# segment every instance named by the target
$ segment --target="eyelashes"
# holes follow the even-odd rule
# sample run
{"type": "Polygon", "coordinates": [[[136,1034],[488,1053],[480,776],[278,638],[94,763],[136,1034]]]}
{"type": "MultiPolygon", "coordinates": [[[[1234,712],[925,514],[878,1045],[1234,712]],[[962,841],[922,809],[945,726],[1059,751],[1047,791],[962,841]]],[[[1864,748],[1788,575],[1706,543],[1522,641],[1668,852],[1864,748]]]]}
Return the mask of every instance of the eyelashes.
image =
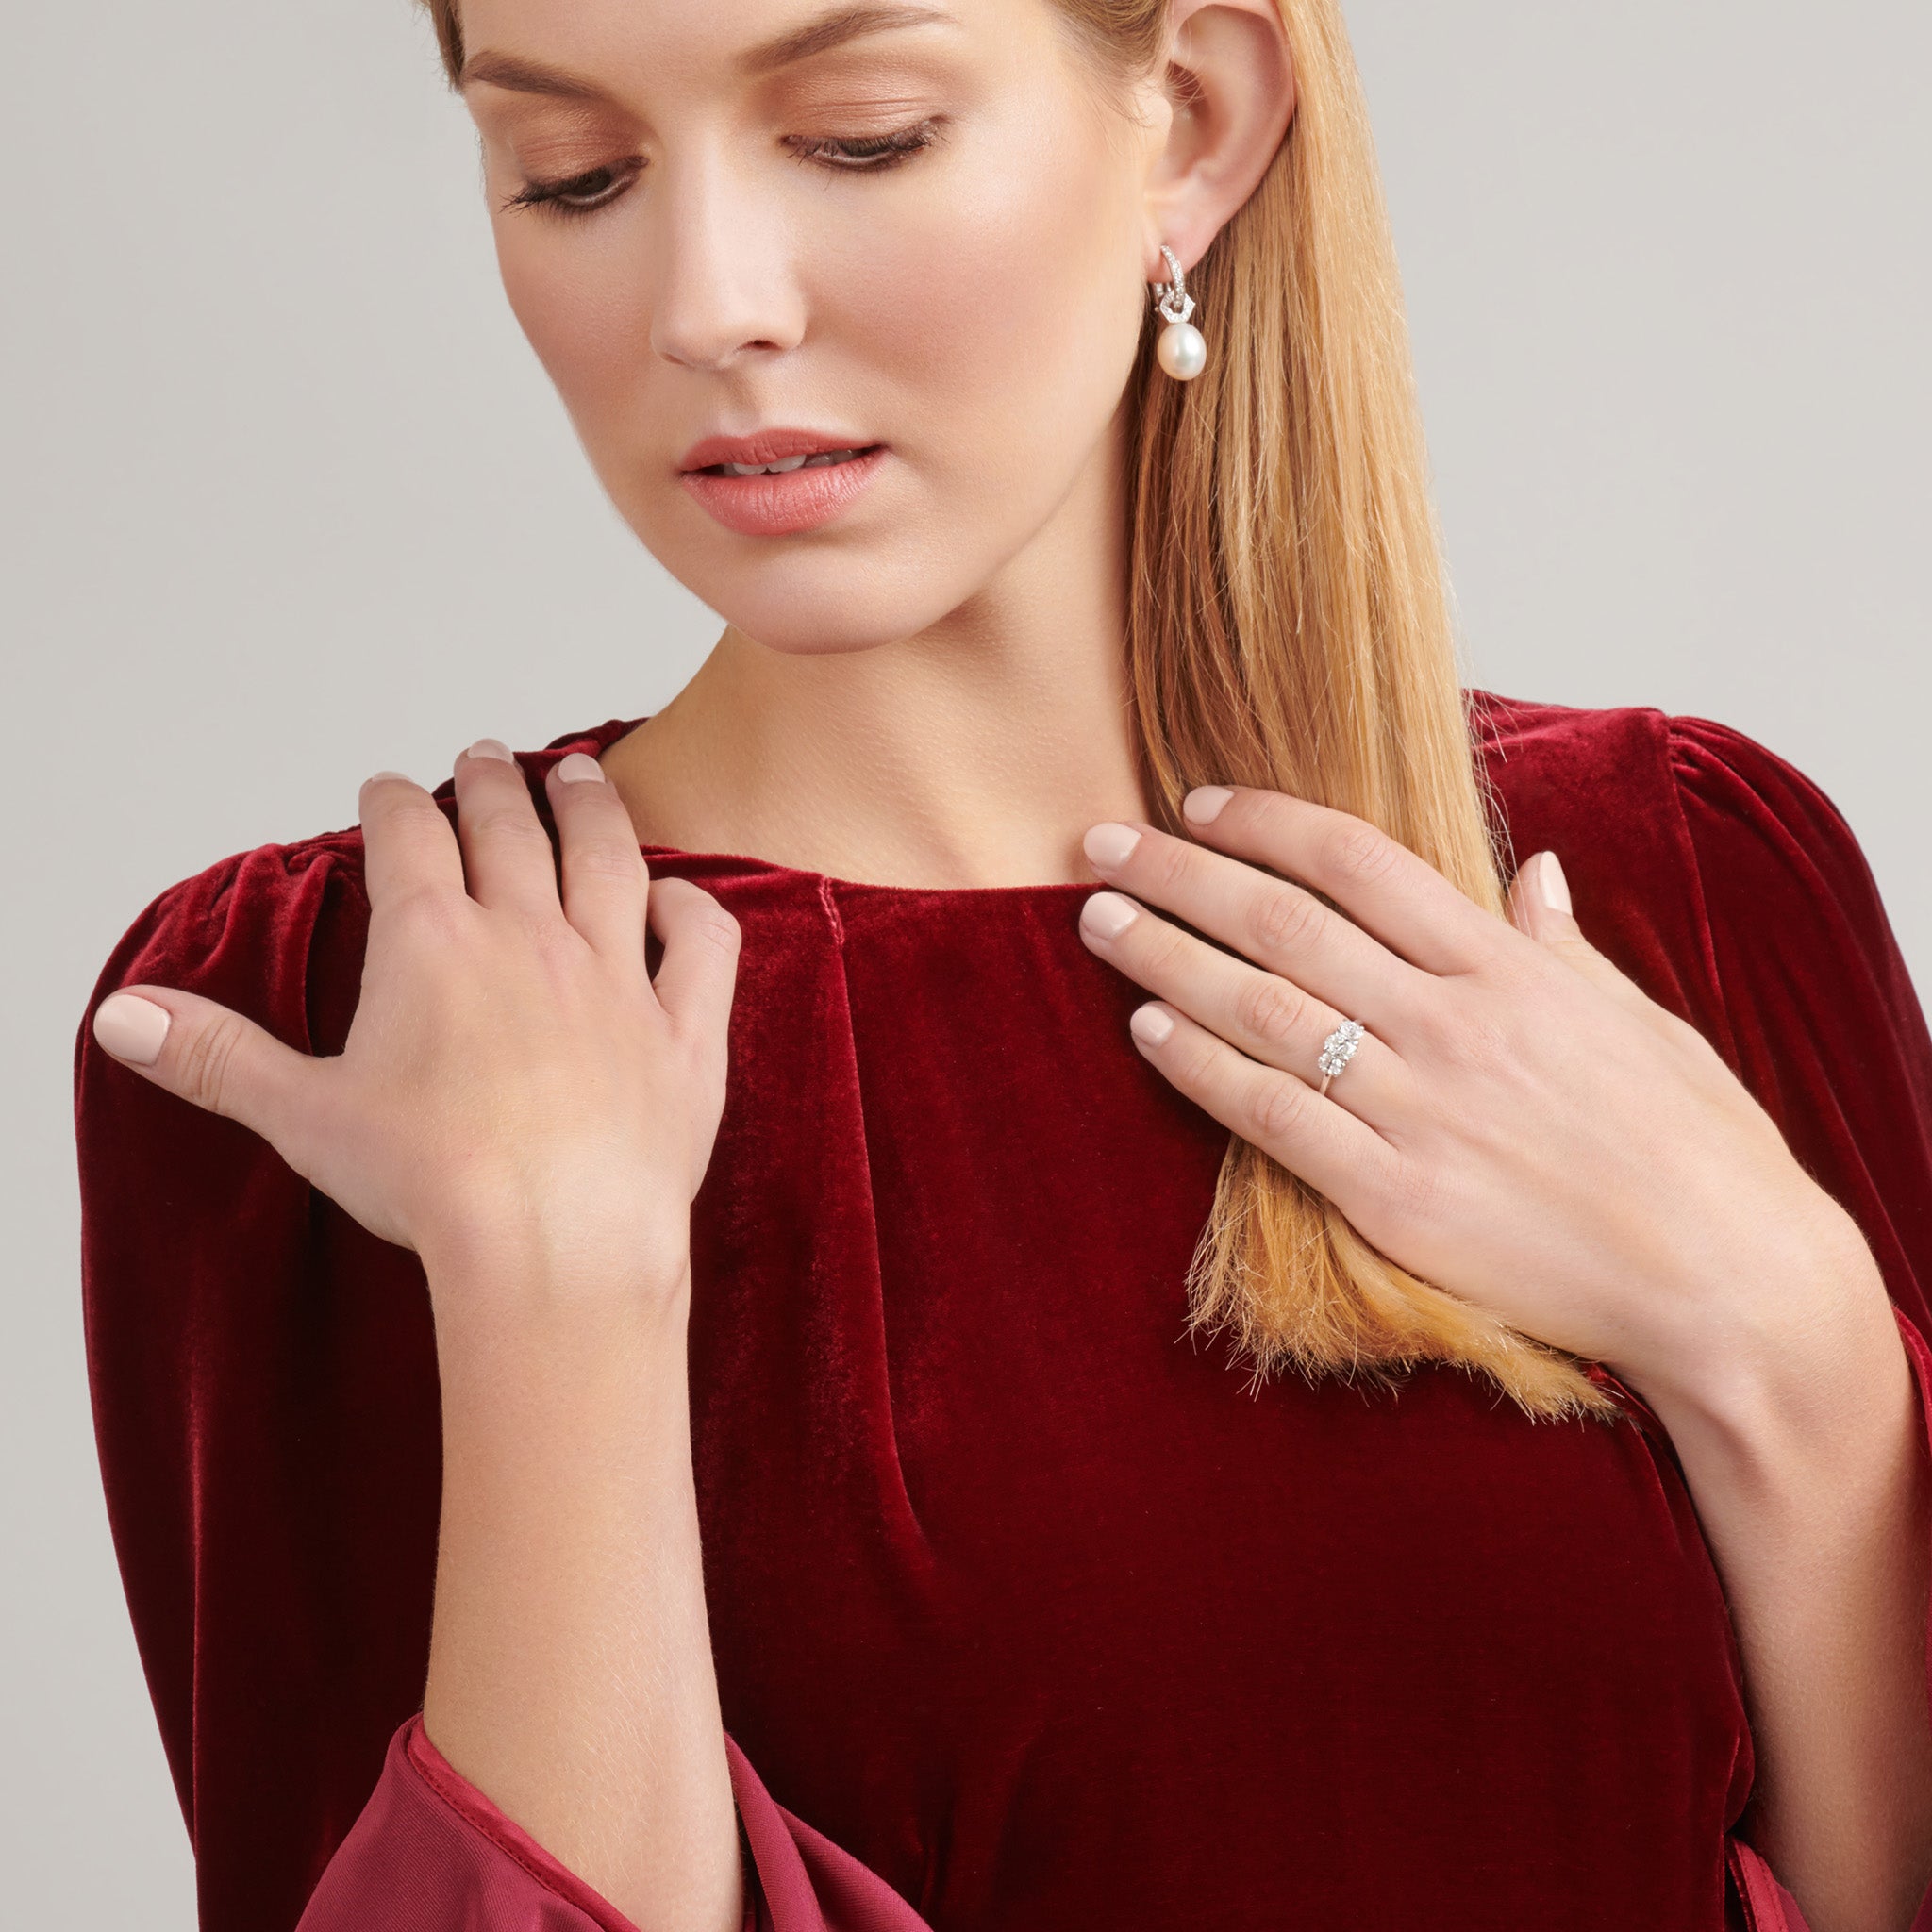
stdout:
{"type": "Polygon", "coordinates": [[[932,118],[878,137],[807,140],[790,137],[787,143],[800,159],[829,165],[834,172],[875,173],[890,168],[934,143],[941,129],[938,118],[932,118]]]}
{"type": "Polygon", "coordinates": [[[635,164],[627,163],[615,167],[602,167],[577,175],[552,181],[531,181],[516,193],[507,196],[501,205],[505,212],[519,208],[532,208],[553,217],[579,217],[590,214],[616,198],[636,170],[635,164]]]}
{"type": "MultiPolygon", "coordinates": [[[[874,174],[897,167],[941,138],[941,120],[936,117],[876,137],[822,138],[788,137],[785,144],[801,162],[824,168],[832,173],[874,174]]],[[[504,210],[531,207],[551,217],[568,219],[587,216],[617,200],[641,170],[640,162],[626,161],[558,180],[531,181],[501,203],[504,210]]]]}

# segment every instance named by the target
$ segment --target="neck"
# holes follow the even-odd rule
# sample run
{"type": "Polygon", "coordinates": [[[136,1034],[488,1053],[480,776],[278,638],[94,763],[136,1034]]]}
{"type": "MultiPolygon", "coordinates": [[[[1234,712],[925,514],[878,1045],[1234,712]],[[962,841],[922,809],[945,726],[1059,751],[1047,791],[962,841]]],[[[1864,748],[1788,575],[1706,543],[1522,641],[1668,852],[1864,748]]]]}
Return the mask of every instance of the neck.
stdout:
{"type": "Polygon", "coordinates": [[[1079,846],[1084,831],[1098,820],[1150,817],[1133,753],[1124,658],[1124,534],[1115,492],[1099,479],[1119,474],[1116,463],[1096,461],[1046,526],[988,586],[936,624],[897,641],[844,652],[778,653],[729,625],[693,678],[667,706],[604,753],[603,766],[629,808],[641,841],[683,850],[731,852],[838,877],[892,886],[949,889],[1098,881],[1079,846]]]}

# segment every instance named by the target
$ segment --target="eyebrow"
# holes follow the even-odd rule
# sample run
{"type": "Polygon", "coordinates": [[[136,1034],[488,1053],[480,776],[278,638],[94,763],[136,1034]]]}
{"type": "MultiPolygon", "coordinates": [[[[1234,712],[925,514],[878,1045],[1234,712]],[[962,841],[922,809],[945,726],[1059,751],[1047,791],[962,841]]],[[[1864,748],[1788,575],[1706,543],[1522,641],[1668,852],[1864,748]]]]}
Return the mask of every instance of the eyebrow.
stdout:
{"type": "MultiPolygon", "coordinates": [[[[822,54],[862,36],[936,24],[956,25],[942,8],[927,5],[867,4],[840,7],[741,54],[733,64],[747,77],[762,76],[822,54]]],[[[511,91],[578,100],[609,102],[608,91],[584,76],[534,60],[486,50],[468,58],[461,72],[458,88],[483,83],[511,91]]]]}
{"type": "Polygon", "coordinates": [[[735,64],[746,75],[761,75],[823,53],[861,36],[936,24],[956,25],[943,8],[927,5],[874,5],[841,7],[742,54],[735,64]]]}

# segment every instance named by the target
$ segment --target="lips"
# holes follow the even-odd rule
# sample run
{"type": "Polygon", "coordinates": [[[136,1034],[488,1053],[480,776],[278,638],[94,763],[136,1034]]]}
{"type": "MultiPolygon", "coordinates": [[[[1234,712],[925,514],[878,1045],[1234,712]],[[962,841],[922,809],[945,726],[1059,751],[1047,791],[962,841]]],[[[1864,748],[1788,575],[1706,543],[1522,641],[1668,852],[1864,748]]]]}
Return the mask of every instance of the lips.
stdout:
{"type": "Polygon", "coordinates": [[[887,447],[836,433],[777,429],[741,437],[709,437],[691,446],[681,460],[679,482],[717,522],[740,534],[770,536],[795,534],[831,522],[863,491],[886,460],[887,447]],[[726,474],[717,466],[777,463],[795,464],[785,471],[741,475],[726,474]],[[857,451],[833,462],[809,462],[806,458],[857,451]]]}
{"type": "Polygon", "coordinates": [[[864,450],[878,446],[862,435],[781,427],[743,436],[711,435],[701,440],[687,450],[677,464],[681,474],[725,464],[760,464],[846,450],[864,450]]]}

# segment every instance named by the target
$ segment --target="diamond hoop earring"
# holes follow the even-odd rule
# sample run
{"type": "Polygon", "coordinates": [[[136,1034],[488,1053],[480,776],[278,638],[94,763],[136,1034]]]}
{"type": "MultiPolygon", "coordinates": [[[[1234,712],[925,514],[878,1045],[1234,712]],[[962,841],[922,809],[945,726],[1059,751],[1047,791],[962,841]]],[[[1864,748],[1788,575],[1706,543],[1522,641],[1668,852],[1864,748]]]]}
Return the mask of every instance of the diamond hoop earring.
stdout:
{"type": "Polygon", "coordinates": [[[1173,280],[1153,285],[1156,308],[1168,324],[1157,342],[1157,355],[1161,367],[1176,381],[1191,381],[1205,370],[1206,340],[1189,320],[1196,306],[1186,291],[1184,275],[1171,248],[1162,243],[1161,250],[1173,280]]]}

